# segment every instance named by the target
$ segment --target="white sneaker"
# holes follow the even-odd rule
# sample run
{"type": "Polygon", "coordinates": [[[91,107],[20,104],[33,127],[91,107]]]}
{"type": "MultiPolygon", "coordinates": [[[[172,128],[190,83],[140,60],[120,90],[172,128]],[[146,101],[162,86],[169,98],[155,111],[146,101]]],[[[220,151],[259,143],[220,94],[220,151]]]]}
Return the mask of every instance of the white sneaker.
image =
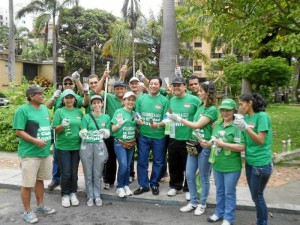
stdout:
{"type": "Polygon", "coordinates": [[[231,225],[229,221],[225,220],[224,219],[221,225],[231,225]]]}
{"type": "Polygon", "coordinates": [[[70,207],[70,197],[67,195],[63,195],[62,198],[62,206],[66,208],[70,207]]]}
{"type": "Polygon", "coordinates": [[[127,195],[126,194],[124,188],[118,188],[116,191],[116,192],[118,196],[118,197],[123,198],[127,195]]]}
{"type": "Polygon", "coordinates": [[[185,194],[185,199],[188,201],[190,201],[190,194],[191,193],[187,192],[185,194]]]}
{"type": "Polygon", "coordinates": [[[89,198],[87,201],[87,206],[91,207],[91,205],[92,207],[94,203],[92,198],[89,198]]]}
{"type": "Polygon", "coordinates": [[[98,197],[95,199],[95,203],[97,206],[101,206],[102,205],[102,201],[100,197],[98,197]]]}
{"type": "Polygon", "coordinates": [[[79,201],[77,197],[77,194],[75,193],[71,193],[70,196],[71,205],[74,206],[78,206],[79,205],[79,201]]]}
{"type": "Polygon", "coordinates": [[[176,195],[176,194],[180,192],[175,189],[170,189],[167,194],[167,196],[172,197],[176,195]]]}
{"type": "Polygon", "coordinates": [[[190,203],[187,204],[187,205],[181,208],[180,209],[181,212],[189,212],[195,209],[196,209],[197,206],[195,206],[190,203]]]}
{"type": "Polygon", "coordinates": [[[224,218],[220,218],[215,214],[211,215],[213,216],[208,217],[207,221],[210,222],[216,222],[221,220],[224,218]]]}
{"type": "Polygon", "coordinates": [[[124,186],[124,189],[126,196],[130,196],[133,195],[132,191],[130,190],[129,186],[124,186]]]}
{"type": "Polygon", "coordinates": [[[198,216],[202,215],[205,211],[206,207],[206,205],[203,205],[199,204],[194,212],[194,215],[198,216]]]}

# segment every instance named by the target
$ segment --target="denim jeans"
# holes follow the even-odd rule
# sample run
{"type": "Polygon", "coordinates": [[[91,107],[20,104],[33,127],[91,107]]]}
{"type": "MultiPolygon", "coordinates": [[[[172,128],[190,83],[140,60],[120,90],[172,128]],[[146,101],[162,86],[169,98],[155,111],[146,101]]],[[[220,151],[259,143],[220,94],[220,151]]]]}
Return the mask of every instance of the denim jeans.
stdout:
{"type": "Polygon", "coordinates": [[[142,135],[139,135],[138,143],[139,151],[137,166],[138,178],[138,182],[140,186],[140,187],[149,188],[149,182],[151,187],[158,187],[159,185],[159,181],[161,173],[165,160],[164,154],[165,142],[165,138],[160,139],[150,138],[146,137],[142,135]],[[150,150],[152,150],[153,156],[153,161],[152,170],[150,178],[150,182],[149,180],[148,173],[149,156],[150,150]]]}
{"type": "Polygon", "coordinates": [[[124,186],[129,186],[130,167],[131,159],[132,161],[132,156],[134,152],[134,147],[128,150],[129,149],[125,149],[115,138],[114,143],[114,149],[118,162],[119,168],[118,166],[117,181],[117,188],[124,188],[124,186]]]}
{"type": "Polygon", "coordinates": [[[201,182],[202,186],[202,190],[200,200],[200,204],[205,205],[206,203],[207,198],[209,194],[210,186],[211,165],[208,160],[209,158],[210,153],[210,149],[208,148],[203,148],[200,154],[199,169],[201,182]]]}
{"type": "Polygon", "coordinates": [[[61,195],[69,195],[72,193],[76,193],[77,191],[78,171],[79,161],[80,159],[79,154],[79,150],[75,150],[71,151],[61,150],[57,149],[57,153],[60,167],[61,171],[61,195]]]}
{"type": "Polygon", "coordinates": [[[54,146],[53,153],[53,161],[52,176],[52,181],[59,184],[60,182],[60,170],[58,158],[57,154],[57,150],[54,146]]]}
{"type": "Polygon", "coordinates": [[[226,220],[230,222],[230,224],[233,224],[235,220],[236,200],[236,186],[240,176],[241,172],[239,169],[239,171],[231,172],[219,172],[215,170],[213,170],[216,188],[216,205],[215,214],[220,218],[226,219],[226,220]]]}
{"type": "Polygon", "coordinates": [[[266,203],[263,194],[263,192],[267,184],[272,172],[272,164],[267,165],[263,166],[252,166],[246,163],[246,175],[247,181],[251,194],[252,199],[255,204],[256,208],[257,218],[257,225],[267,225],[268,223],[268,211],[266,203]]]}

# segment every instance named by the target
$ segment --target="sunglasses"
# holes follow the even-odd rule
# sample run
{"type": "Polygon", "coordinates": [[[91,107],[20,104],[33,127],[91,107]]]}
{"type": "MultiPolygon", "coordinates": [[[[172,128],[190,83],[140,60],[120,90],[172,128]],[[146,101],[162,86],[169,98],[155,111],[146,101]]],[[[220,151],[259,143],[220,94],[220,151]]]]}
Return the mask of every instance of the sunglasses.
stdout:
{"type": "Polygon", "coordinates": [[[93,82],[89,82],[89,84],[97,84],[99,82],[97,81],[93,82]]]}
{"type": "Polygon", "coordinates": [[[65,86],[69,85],[70,86],[74,84],[75,83],[70,82],[72,83],[64,83],[65,86]]]}

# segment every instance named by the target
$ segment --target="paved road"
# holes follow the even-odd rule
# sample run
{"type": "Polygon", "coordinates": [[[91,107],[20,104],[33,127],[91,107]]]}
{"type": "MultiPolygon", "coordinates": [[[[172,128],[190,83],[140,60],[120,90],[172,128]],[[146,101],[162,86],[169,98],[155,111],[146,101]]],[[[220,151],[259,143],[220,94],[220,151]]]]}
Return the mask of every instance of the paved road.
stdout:
{"type": "MultiPolygon", "coordinates": [[[[126,200],[120,201],[108,199],[104,199],[104,204],[100,207],[87,207],[85,203],[85,196],[79,196],[80,203],[79,207],[61,208],[61,197],[56,193],[47,192],[45,195],[45,200],[46,204],[53,207],[58,211],[56,214],[47,216],[40,216],[38,224],[65,225],[118,225],[158,225],[162,224],[183,225],[207,225],[211,223],[206,222],[207,217],[213,213],[213,209],[209,208],[203,216],[195,216],[191,213],[180,213],[179,211],[180,205],[168,205],[150,204],[127,201],[126,200]]],[[[0,225],[27,224],[21,219],[22,208],[19,190],[0,188],[0,225]]],[[[300,225],[300,215],[289,214],[273,213],[273,218],[270,217],[270,221],[269,225],[300,225]]],[[[253,211],[238,210],[237,213],[236,225],[249,225],[254,224],[255,212],[253,211]]],[[[32,200],[32,206],[36,205],[34,197],[32,200]]],[[[221,224],[221,222],[215,224],[221,224]]]]}

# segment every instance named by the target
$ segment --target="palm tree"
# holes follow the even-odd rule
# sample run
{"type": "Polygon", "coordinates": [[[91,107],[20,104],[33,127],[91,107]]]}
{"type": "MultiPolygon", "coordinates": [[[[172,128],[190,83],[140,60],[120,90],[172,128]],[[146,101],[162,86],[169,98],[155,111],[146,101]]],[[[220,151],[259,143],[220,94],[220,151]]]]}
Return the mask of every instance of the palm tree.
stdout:
{"type": "MultiPolygon", "coordinates": [[[[163,3],[163,26],[161,39],[161,43],[160,56],[159,65],[160,77],[163,78],[169,77],[171,81],[174,78],[175,74],[174,72],[175,68],[175,61],[176,57],[178,54],[178,39],[176,30],[176,26],[175,7],[174,0],[164,0],[163,3]]],[[[163,81],[164,83],[164,78],[163,81]]]]}
{"type": "MultiPolygon", "coordinates": [[[[79,0],[65,0],[61,3],[60,4],[60,0],[33,0],[33,1],[29,3],[29,4],[18,11],[16,17],[19,18],[27,14],[36,13],[40,14],[36,20],[40,24],[44,24],[46,32],[48,30],[48,26],[51,19],[52,19],[52,39],[53,49],[52,53],[53,61],[53,83],[57,83],[57,72],[56,68],[57,62],[57,41],[58,31],[56,28],[56,19],[58,15],[59,17],[59,12],[65,7],[71,5],[78,5],[79,0]]],[[[42,29],[40,25],[38,29],[42,29]]]]}
{"type": "Polygon", "coordinates": [[[129,22],[129,26],[131,31],[132,39],[132,60],[133,76],[135,76],[135,54],[134,37],[135,37],[134,33],[137,23],[138,20],[141,15],[140,6],[139,4],[140,0],[130,0],[130,6],[129,4],[129,0],[124,0],[123,6],[122,9],[122,13],[125,20],[125,22],[129,22]]]}

